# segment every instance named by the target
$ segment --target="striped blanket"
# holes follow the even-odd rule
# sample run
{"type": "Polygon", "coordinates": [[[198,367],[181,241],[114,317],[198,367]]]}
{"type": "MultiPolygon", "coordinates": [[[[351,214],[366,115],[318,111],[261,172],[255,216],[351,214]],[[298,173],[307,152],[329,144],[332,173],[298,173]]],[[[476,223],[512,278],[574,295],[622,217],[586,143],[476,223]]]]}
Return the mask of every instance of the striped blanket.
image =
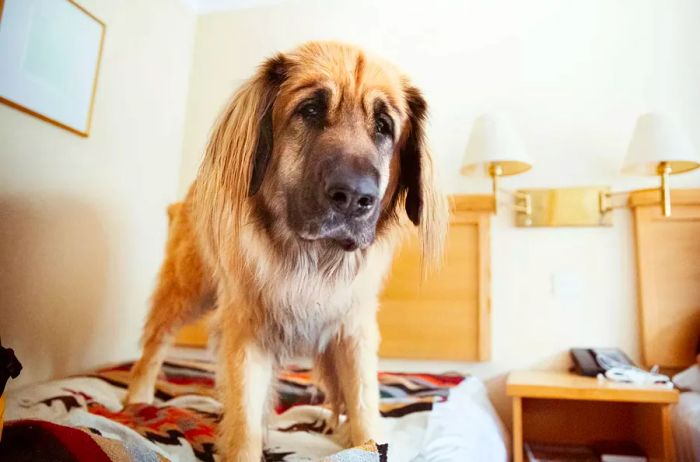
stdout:
{"type": "MultiPolygon", "coordinates": [[[[150,461],[215,462],[215,428],[221,416],[221,406],[215,397],[213,364],[208,362],[173,360],[164,363],[157,385],[155,405],[122,405],[131,364],[122,364],[85,375],[29,386],[8,394],[6,419],[16,421],[7,423],[0,447],[0,460],[65,461],[150,461]],[[44,460],[32,450],[47,451],[41,448],[53,448],[44,460]],[[56,457],[60,453],[67,458],[56,457]]],[[[332,413],[323,405],[323,393],[313,384],[308,369],[290,368],[281,373],[278,380],[279,399],[275,415],[270,419],[265,452],[265,462],[282,461],[384,461],[388,452],[390,461],[422,460],[421,455],[433,442],[428,435],[432,411],[436,405],[447,403],[451,391],[470,382],[470,387],[481,387],[481,382],[459,375],[380,373],[382,423],[388,445],[369,442],[364,447],[342,450],[343,426],[334,432],[329,424],[332,413]]],[[[505,450],[501,434],[495,438],[495,443],[505,450]]]]}

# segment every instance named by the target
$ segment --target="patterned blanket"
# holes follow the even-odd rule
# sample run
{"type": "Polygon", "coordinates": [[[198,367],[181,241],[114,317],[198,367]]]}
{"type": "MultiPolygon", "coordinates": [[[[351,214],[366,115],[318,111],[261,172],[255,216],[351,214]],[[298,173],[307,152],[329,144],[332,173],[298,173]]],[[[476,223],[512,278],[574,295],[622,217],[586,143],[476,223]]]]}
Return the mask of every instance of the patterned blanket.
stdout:
{"type": "MultiPolygon", "coordinates": [[[[113,461],[150,461],[215,462],[215,428],[221,416],[221,406],[214,396],[214,374],[212,362],[173,360],[165,363],[158,381],[155,405],[122,405],[131,364],[123,364],[86,375],[29,386],[8,394],[6,420],[21,419],[7,424],[0,447],[0,460],[113,461]],[[54,453],[49,459],[41,459],[30,451],[40,446],[62,448],[74,458],[59,459],[54,453]],[[75,455],[75,447],[94,450],[88,458],[75,455]],[[106,454],[102,459],[95,458],[97,453],[106,454]]],[[[446,410],[451,391],[461,388],[473,389],[470,403],[479,394],[481,413],[487,415],[490,427],[498,430],[489,432],[484,443],[496,444],[496,453],[507,459],[502,430],[485,397],[480,381],[459,375],[380,373],[382,423],[391,461],[430,460],[428,452],[443,435],[440,418],[434,419],[434,406],[442,406],[446,410]]],[[[343,425],[334,433],[329,424],[332,413],[322,405],[324,395],[313,385],[308,369],[291,368],[281,372],[278,382],[279,399],[275,415],[270,419],[264,461],[373,461],[380,462],[386,460],[387,445],[371,442],[360,448],[343,451],[343,425]]],[[[476,432],[475,437],[483,440],[484,436],[476,432]]],[[[439,460],[468,460],[444,458],[439,460]]]]}

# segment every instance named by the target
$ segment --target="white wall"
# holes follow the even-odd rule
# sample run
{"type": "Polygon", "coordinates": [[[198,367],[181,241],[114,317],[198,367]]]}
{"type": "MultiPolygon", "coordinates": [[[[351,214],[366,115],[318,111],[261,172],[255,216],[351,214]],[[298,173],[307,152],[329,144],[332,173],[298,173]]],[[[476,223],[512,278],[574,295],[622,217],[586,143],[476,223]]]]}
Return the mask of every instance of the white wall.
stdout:
{"type": "MultiPolygon", "coordinates": [[[[653,186],[655,179],[621,178],[618,171],[637,116],[648,110],[676,112],[700,149],[700,27],[700,2],[639,0],[517,1],[463,1],[402,2],[303,0],[254,9],[202,16],[198,19],[180,186],[182,195],[194,176],[209,129],[219,108],[241,80],[249,76],[263,57],[310,39],[336,39],[358,43],[397,62],[424,91],[431,106],[430,136],[450,192],[487,192],[490,184],[484,179],[459,177],[458,170],[474,117],[485,112],[501,112],[511,117],[536,165],[532,172],[502,181],[505,188],[589,185],[612,185],[617,189],[653,186]]],[[[493,360],[482,364],[466,364],[384,361],[385,368],[432,369],[468,369],[487,380],[497,407],[507,416],[508,403],[503,394],[504,373],[514,368],[543,367],[567,368],[566,350],[575,345],[617,346],[638,357],[634,262],[630,217],[625,210],[615,212],[613,228],[563,229],[516,229],[507,210],[493,220],[492,245],[493,303],[493,360]],[[574,285],[557,296],[552,289],[552,275],[572,281],[574,285]]],[[[673,177],[673,187],[700,187],[700,172],[673,177]]]]}
{"type": "Polygon", "coordinates": [[[175,199],[181,159],[184,118],[196,17],[177,0],[84,0],[79,3],[106,23],[106,34],[92,122],[92,134],[86,139],[0,104],[0,334],[4,345],[13,347],[25,367],[18,381],[11,382],[12,386],[71,373],[106,362],[135,357],[140,329],[164,244],[166,225],[165,205],[175,199]]]}

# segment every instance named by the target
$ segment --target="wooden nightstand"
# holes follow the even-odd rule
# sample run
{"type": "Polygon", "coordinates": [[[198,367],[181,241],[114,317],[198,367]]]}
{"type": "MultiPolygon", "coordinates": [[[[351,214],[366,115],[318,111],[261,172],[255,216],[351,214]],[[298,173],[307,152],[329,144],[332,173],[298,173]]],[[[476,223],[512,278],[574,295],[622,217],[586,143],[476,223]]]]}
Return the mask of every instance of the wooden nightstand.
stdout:
{"type": "Polygon", "coordinates": [[[673,461],[673,446],[670,423],[669,405],[678,401],[678,391],[666,388],[615,383],[563,372],[517,371],[508,375],[507,394],[513,399],[513,450],[515,462],[520,462],[524,460],[523,449],[524,441],[555,443],[588,444],[598,440],[634,441],[645,451],[650,461],[673,461]]]}

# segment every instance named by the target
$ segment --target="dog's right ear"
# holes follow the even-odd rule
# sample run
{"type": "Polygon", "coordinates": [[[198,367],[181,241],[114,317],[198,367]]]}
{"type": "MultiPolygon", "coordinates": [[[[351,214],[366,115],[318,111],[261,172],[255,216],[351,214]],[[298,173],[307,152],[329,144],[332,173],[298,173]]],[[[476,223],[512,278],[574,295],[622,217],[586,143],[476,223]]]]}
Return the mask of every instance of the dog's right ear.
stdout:
{"type": "Polygon", "coordinates": [[[287,61],[283,54],[279,54],[268,60],[262,67],[258,77],[258,85],[263,87],[264,110],[260,122],[256,147],[251,163],[250,182],[248,188],[248,196],[256,195],[262,183],[272,153],[273,145],[272,107],[279,88],[287,76],[287,61]]]}
{"type": "Polygon", "coordinates": [[[255,76],[241,86],[223,110],[213,128],[199,175],[209,183],[214,180],[215,184],[210,184],[208,189],[223,188],[236,205],[247,197],[256,194],[262,183],[273,148],[272,107],[281,85],[287,77],[288,62],[284,55],[278,54],[265,62],[259,69],[255,76]]]}
{"type": "MultiPolygon", "coordinates": [[[[261,186],[272,154],[273,144],[272,108],[282,83],[286,80],[289,66],[288,59],[283,54],[278,54],[265,62],[254,76],[242,85],[229,101],[213,127],[194,188],[196,201],[211,210],[216,209],[225,216],[234,215],[232,222],[235,229],[242,222],[248,196],[256,195],[261,186]]],[[[209,227],[216,229],[224,225],[214,216],[209,227]]]]}

